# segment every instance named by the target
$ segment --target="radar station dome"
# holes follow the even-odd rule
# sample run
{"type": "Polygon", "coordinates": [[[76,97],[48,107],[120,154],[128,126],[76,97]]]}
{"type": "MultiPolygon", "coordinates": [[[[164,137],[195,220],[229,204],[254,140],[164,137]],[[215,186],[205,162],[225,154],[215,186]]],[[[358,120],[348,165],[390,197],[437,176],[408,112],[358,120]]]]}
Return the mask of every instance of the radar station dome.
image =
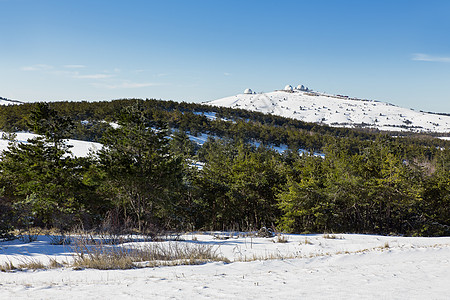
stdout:
{"type": "Polygon", "coordinates": [[[284,87],[284,91],[293,91],[293,87],[291,85],[287,85],[284,87]]]}
{"type": "Polygon", "coordinates": [[[298,85],[296,89],[302,91],[306,91],[306,89],[304,85],[298,85]]]}

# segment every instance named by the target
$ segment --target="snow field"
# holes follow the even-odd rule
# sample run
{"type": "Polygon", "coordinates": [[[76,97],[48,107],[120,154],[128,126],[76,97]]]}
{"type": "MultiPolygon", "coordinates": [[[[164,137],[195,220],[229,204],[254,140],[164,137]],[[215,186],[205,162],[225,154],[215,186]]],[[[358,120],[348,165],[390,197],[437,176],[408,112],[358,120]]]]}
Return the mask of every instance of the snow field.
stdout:
{"type": "MultiPolygon", "coordinates": [[[[85,141],[69,139],[66,143],[71,146],[70,150],[75,157],[86,157],[89,153],[90,150],[97,151],[103,146],[99,143],[85,141]]],[[[26,132],[16,132],[16,138],[17,142],[22,143],[27,143],[27,140],[37,137],[38,135],[26,132]]],[[[9,141],[1,138],[3,132],[0,132],[0,153],[8,148],[9,141]]]]}
{"type": "MultiPolygon", "coordinates": [[[[450,292],[450,237],[426,238],[347,234],[325,235],[282,235],[287,243],[278,243],[276,238],[263,238],[233,235],[229,233],[196,233],[180,236],[184,240],[176,243],[201,243],[216,246],[219,253],[229,259],[233,263],[215,262],[197,265],[101,271],[88,269],[77,271],[68,267],[42,271],[23,271],[0,273],[0,291],[2,299],[33,298],[64,298],[68,295],[85,299],[107,298],[112,299],[185,299],[191,297],[198,299],[250,299],[259,298],[300,299],[304,298],[323,299],[371,299],[375,298],[390,299],[447,299],[450,292]]],[[[36,242],[25,244],[19,241],[5,242],[0,243],[0,263],[17,260],[50,258],[66,259],[70,257],[71,247],[50,245],[47,237],[42,236],[36,242]]]]}

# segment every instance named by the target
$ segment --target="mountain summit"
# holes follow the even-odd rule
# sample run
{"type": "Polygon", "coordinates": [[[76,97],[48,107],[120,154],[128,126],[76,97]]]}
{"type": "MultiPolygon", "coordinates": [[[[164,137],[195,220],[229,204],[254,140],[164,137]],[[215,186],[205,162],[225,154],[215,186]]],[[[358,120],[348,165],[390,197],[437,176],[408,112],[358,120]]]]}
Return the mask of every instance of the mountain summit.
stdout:
{"type": "Polygon", "coordinates": [[[243,109],[278,115],[304,121],[339,127],[353,127],[376,128],[387,131],[435,132],[450,133],[450,116],[423,112],[418,112],[411,109],[402,108],[391,104],[372,100],[353,98],[342,95],[333,95],[312,91],[302,85],[295,88],[288,84],[284,89],[266,93],[255,93],[246,88],[245,93],[208,102],[209,105],[243,109]]]}

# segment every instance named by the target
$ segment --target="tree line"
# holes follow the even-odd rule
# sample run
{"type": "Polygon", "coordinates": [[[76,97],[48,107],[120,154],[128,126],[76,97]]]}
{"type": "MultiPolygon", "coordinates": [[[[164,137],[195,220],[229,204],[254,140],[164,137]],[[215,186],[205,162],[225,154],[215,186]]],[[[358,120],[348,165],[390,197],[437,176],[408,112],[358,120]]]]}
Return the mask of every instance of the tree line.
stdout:
{"type": "MultiPolygon", "coordinates": [[[[236,121],[212,121],[201,115],[173,103],[137,100],[112,101],[115,112],[89,111],[90,103],[76,103],[71,111],[69,102],[59,105],[40,103],[13,109],[28,111],[27,115],[12,122],[40,135],[26,143],[16,143],[13,133],[4,137],[10,139],[9,148],[1,154],[0,171],[0,232],[5,236],[14,229],[34,226],[51,227],[67,230],[74,226],[94,228],[111,219],[118,224],[126,224],[140,232],[160,230],[251,230],[266,226],[289,232],[347,232],[420,235],[446,235],[450,233],[450,150],[445,141],[419,138],[393,138],[383,134],[305,125],[292,120],[264,119],[264,115],[243,120],[230,113],[227,117],[236,121]],[[104,148],[88,157],[80,158],[72,156],[64,140],[77,134],[77,128],[89,113],[97,116],[100,130],[95,129],[95,140],[102,142],[104,148]],[[222,138],[211,138],[201,147],[189,140],[187,134],[197,130],[212,133],[222,138]],[[284,143],[289,144],[289,150],[281,154],[263,144],[284,143]],[[248,141],[263,140],[261,147],[255,147],[248,141]],[[116,121],[120,127],[112,128],[107,122],[116,121]],[[320,150],[324,155],[315,157],[313,150],[320,150]],[[75,118],[70,111],[85,115],[75,118]],[[298,151],[299,147],[310,151],[298,151]]],[[[6,116],[11,120],[20,114],[6,116]]],[[[219,110],[215,114],[226,114],[219,110]]]]}
{"type": "MultiPolygon", "coordinates": [[[[356,129],[332,127],[263,113],[231,108],[210,106],[205,104],[168,101],[149,99],[145,100],[133,99],[121,99],[111,101],[89,102],[85,101],[75,102],[53,102],[49,105],[62,116],[70,118],[75,123],[70,137],[77,139],[98,142],[109,127],[109,122],[117,122],[117,114],[123,108],[131,105],[137,101],[145,108],[154,123],[162,122],[173,128],[187,131],[191,134],[207,133],[213,135],[234,138],[238,137],[247,141],[254,140],[267,144],[285,144],[292,148],[300,148],[321,150],[330,137],[355,138],[362,140],[373,140],[381,133],[376,129],[356,129]],[[214,113],[217,118],[213,121],[200,113],[214,113]]],[[[37,103],[25,103],[21,105],[0,106],[0,130],[14,132],[28,130],[27,119],[37,103]]],[[[410,137],[403,142],[418,145],[444,147],[448,142],[442,140],[434,139],[429,135],[415,133],[397,132],[392,135],[410,137]]]]}

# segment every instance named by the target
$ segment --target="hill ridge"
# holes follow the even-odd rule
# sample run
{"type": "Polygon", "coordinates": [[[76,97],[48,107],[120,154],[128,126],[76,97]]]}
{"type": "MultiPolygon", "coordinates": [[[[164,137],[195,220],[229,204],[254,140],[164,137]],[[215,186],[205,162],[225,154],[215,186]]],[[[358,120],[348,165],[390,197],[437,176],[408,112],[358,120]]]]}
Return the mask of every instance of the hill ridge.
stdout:
{"type": "Polygon", "coordinates": [[[24,102],[17,100],[12,100],[7,98],[1,97],[0,98],[0,105],[8,105],[17,104],[21,104],[24,102]]]}
{"type": "Polygon", "coordinates": [[[450,115],[438,113],[431,113],[404,108],[393,104],[376,100],[363,99],[340,95],[327,94],[309,90],[305,91],[294,89],[286,89],[263,93],[244,93],[207,102],[209,105],[243,109],[262,112],[314,123],[330,125],[336,127],[350,127],[377,128],[384,131],[434,132],[446,133],[450,132],[450,115]]]}

